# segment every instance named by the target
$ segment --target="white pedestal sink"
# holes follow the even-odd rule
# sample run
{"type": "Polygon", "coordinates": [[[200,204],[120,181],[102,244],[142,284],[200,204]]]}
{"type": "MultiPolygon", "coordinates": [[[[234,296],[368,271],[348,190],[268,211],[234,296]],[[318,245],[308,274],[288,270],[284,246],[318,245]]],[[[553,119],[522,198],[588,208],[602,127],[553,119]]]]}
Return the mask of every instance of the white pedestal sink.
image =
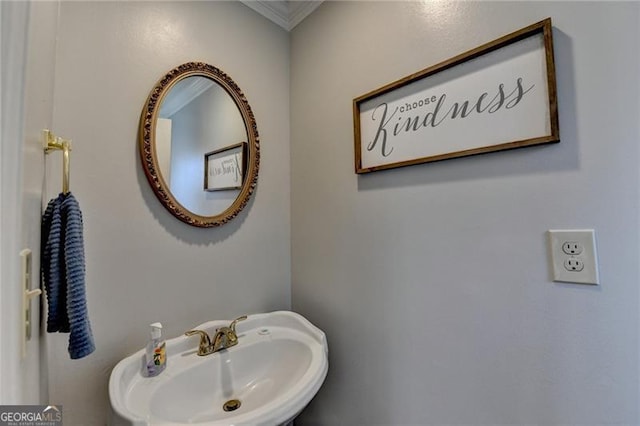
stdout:
{"type": "MultiPolygon", "coordinates": [[[[272,313],[251,315],[237,325],[238,345],[207,356],[197,356],[198,338],[182,336],[167,341],[167,369],[157,377],[149,378],[143,375],[144,349],[120,361],[112,371],[109,383],[109,394],[112,411],[111,425],[230,425],[254,425],[273,426],[285,424],[293,420],[315,395],[325,379],[328,369],[328,349],[325,334],[300,315],[292,312],[281,311],[272,313]],[[232,411],[224,411],[223,406],[233,400],[240,402],[231,404],[232,411]]],[[[228,325],[230,321],[211,321],[195,327],[212,335],[217,328],[228,325]]]]}

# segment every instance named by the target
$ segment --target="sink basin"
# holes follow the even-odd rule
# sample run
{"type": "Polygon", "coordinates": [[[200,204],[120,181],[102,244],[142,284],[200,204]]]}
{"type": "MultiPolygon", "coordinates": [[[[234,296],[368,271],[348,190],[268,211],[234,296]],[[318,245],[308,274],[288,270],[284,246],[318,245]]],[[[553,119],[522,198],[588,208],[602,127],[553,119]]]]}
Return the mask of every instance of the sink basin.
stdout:
{"type": "MultiPolygon", "coordinates": [[[[285,311],[251,315],[236,326],[239,343],[234,347],[206,356],[197,356],[198,338],[182,336],[167,341],[167,369],[158,376],[151,378],[144,376],[144,349],[118,362],[112,371],[109,383],[109,394],[112,411],[111,425],[181,425],[188,424],[211,425],[257,425],[272,426],[285,424],[293,420],[315,395],[325,379],[328,369],[328,349],[325,334],[297,313],[285,311]]],[[[194,328],[214,334],[216,328],[228,325],[231,321],[210,321],[194,328]]]]}

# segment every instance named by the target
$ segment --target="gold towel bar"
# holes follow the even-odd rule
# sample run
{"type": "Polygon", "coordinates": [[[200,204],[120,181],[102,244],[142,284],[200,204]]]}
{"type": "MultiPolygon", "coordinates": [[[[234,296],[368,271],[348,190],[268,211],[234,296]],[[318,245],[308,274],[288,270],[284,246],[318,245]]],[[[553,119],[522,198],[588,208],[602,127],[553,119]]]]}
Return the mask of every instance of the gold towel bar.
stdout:
{"type": "Polygon", "coordinates": [[[50,131],[45,129],[43,132],[43,145],[45,153],[49,155],[52,151],[63,150],[63,193],[65,194],[69,193],[70,158],[69,153],[71,150],[71,140],[67,140],[56,136],[50,131]]]}

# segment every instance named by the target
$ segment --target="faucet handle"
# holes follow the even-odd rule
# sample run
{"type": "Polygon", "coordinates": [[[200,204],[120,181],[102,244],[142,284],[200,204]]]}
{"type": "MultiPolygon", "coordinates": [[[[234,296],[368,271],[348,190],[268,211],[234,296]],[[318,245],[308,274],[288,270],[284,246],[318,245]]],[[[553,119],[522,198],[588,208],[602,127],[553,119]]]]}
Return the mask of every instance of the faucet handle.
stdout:
{"type": "Polygon", "coordinates": [[[198,355],[205,355],[211,352],[211,340],[209,336],[205,331],[199,330],[192,330],[185,332],[186,337],[187,336],[199,335],[200,339],[198,351],[198,355]]]}
{"type": "Polygon", "coordinates": [[[247,315],[244,315],[240,317],[233,320],[229,326],[229,327],[234,334],[236,334],[235,325],[240,321],[246,320],[247,319],[247,315]]]}

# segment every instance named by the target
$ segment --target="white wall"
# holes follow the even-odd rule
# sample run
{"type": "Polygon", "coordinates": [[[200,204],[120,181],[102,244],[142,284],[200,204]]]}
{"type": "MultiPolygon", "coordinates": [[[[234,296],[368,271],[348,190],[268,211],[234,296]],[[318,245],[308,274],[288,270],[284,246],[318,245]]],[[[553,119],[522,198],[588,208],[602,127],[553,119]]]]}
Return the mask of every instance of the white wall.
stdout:
{"type": "Polygon", "coordinates": [[[331,369],[323,388],[297,425],[553,424],[639,424],[639,379],[638,204],[640,3],[506,2],[326,2],[293,31],[291,43],[292,269],[292,306],[328,333],[331,369]],[[369,91],[549,16],[553,18],[561,136],[561,143],[356,176],[353,171],[352,99],[369,91]],[[593,287],[550,282],[545,231],[554,228],[596,228],[602,285],[593,287]]]}
{"type": "MultiPolygon", "coordinates": [[[[64,405],[65,425],[104,425],[108,405],[107,382],[111,369],[120,359],[144,346],[148,337],[148,323],[162,321],[166,337],[173,337],[206,320],[232,318],[243,314],[290,308],[289,87],[289,43],[287,33],[237,2],[63,2],[60,10],[54,103],[54,131],[74,141],[71,157],[71,189],[80,203],[84,217],[88,307],[97,349],[88,358],[70,361],[66,350],[68,335],[49,335],[50,402],[64,405]],[[208,62],[228,73],[243,90],[255,114],[261,143],[261,163],[257,190],[246,208],[230,223],[218,229],[197,229],[181,223],[163,208],[151,190],[142,170],[137,147],[138,121],[147,96],[158,79],[175,66],[193,60],[208,62]]],[[[48,182],[50,196],[61,190],[58,175],[48,182]]]]}
{"type": "Polygon", "coordinates": [[[2,59],[0,66],[0,269],[0,313],[2,317],[0,330],[0,404],[17,404],[24,401],[25,384],[29,381],[25,376],[25,364],[21,359],[22,314],[21,310],[22,292],[20,286],[20,260],[19,253],[22,249],[21,228],[21,217],[22,209],[15,206],[20,206],[22,199],[22,150],[24,97],[26,82],[25,72],[27,59],[26,48],[28,36],[27,25],[29,18],[29,5],[17,3],[1,3],[0,8],[0,52],[2,59]]]}
{"type": "MultiPolygon", "coordinates": [[[[47,200],[44,185],[47,169],[43,152],[43,129],[53,129],[53,106],[56,42],[59,5],[58,1],[30,2],[29,35],[27,57],[25,105],[25,127],[23,149],[22,238],[23,248],[30,248],[32,252],[32,288],[40,288],[40,223],[42,210],[47,200]]],[[[47,303],[43,295],[31,301],[31,316],[32,338],[27,345],[27,354],[23,368],[23,380],[28,383],[23,392],[23,400],[32,404],[43,403],[48,400],[48,371],[45,341],[39,337],[43,335],[46,326],[42,327],[40,319],[41,305],[47,303]]],[[[50,161],[61,167],[63,154],[59,151],[50,153],[50,161]]],[[[61,173],[56,173],[53,181],[57,191],[61,190],[62,178],[61,173]]]]}
{"type": "Polygon", "coordinates": [[[31,289],[39,288],[40,221],[43,195],[43,179],[45,171],[42,147],[42,129],[50,127],[52,118],[52,97],[55,56],[55,37],[58,2],[2,3],[2,123],[0,127],[2,131],[2,253],[1,313],[0,343],[0,404],[37,404],[46,399],[47,369],[42,356],[44,346],[39,338],[39,297],[31,301],[31,340],[26,343],[26,354],[22,356],[23,323],[20,250],[27,248],[32,250],[31,289]]]}

